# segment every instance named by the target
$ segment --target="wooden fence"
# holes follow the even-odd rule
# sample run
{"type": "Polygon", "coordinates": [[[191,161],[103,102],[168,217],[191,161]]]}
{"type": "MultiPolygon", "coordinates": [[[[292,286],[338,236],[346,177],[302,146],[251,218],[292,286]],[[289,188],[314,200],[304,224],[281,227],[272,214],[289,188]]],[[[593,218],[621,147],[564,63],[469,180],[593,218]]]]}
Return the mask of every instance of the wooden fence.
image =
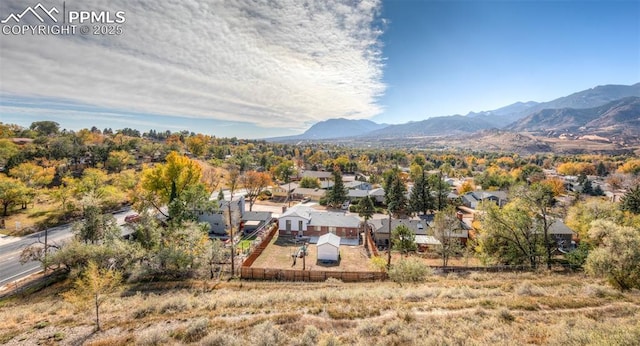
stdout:
{"type": "Polygon", "coordinates": [[[465,272],[469,271],[480,272],[510,272],[527,271],[531,271],[536,270],[529,266],[519,265],[499,265],[495,266],[445,266],[447,267],[439,266],[430,266],[434,271],[439,272],[445,273],[456,272],[465,272]]]}
{"type": "Polygon", "coordinates": [[[262,241],[242,263],[242,267],[250,267],[258,257],[270,243],[274,236],[278,231],[278,224],[276,221],[271,227],[270,231],[267,234],[262,240],[262,241]]]}
{"type": "Polygon", "coordinates": [[[267,280],[290,281],[308,281],[317,282],[324,281],[330,278],[338,279],[344,282],[381,281],[387,278],[386,273],[380,272],[354,272],[332,271],[316,271],[290,270],[282,269],[254,268],[242,266],[241,271],[241,278],[248,280],[267,280]]]}
{"type": "Polygon", "coordinates": [[[379,256],[376,244],[375,243],[372,238],[371,233],[367,230],[366,229],[365,234],[366,240],[367,242],[371,257],[375,257],[379,256]]]}

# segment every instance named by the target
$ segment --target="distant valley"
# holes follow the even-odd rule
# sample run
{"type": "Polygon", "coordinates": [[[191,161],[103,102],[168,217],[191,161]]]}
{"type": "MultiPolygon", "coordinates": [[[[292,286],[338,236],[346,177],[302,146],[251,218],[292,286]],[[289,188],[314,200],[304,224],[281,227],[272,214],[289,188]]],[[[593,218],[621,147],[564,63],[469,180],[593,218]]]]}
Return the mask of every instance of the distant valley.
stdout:
{"type": "Polygon", "coordinates": [[[380,124],[367,120],[332,119],[317,123],[301,135],[269,139],[273,141],[291,142],[302,141],[329,141],[352,145],[416,148],[456,147],[483,150],[513,151],[526,153],[545,152],[623,152],[635,150],[640,146],[640,82],[633,85],[605,85],[582,91],[547,102],[519,102],[491,111],[474,112],[464,115],[433,117],[420,121],[391,125],[380,124]]]}

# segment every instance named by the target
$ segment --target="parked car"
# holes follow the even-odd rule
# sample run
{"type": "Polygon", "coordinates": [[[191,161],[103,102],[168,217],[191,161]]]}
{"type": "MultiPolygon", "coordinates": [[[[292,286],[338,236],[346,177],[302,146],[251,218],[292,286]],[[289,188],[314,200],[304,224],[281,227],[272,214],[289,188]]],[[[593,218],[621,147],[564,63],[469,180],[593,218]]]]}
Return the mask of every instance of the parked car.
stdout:
{"type": "Polygon", "coordinates": [[[344,201],[346,202],[343,202],[341,209],[344,210],[348,210],[349,208],[350,202],[348,201],[344,201]]]}
{"type": "Polygon", "coordinates": [[[132,215],[127,215],[124,220],[127,223],[135,223],[139,222],[141,218],[139,214],[130,214],[132,215]]]}

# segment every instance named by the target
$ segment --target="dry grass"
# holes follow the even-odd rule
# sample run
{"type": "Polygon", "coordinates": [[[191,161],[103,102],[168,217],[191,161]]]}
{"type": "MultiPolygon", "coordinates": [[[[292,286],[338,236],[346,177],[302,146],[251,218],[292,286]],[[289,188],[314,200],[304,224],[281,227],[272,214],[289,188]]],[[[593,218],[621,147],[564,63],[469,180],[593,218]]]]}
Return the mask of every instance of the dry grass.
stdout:
{"type": "Polygon", "coordinates": [[[541,273],[473,273],[433,276],[425,283],[399,286],[389,282],[350,284],[335,281],[319,283],[251,282],[224,282],[215,286],[194,282],[162,290],[155,286],[147,288],[140,285],[120,296],[113,296],[103,306],[103,331],[94,334],[91,312],[79,312],[58,297],[67,288],[66,283],[56,284],[26,297],[13,297],[0,301],[0,320],[4,321],[0,334],[0,343],[11,345],[38,344],[147,345],[402,345],[458,344],[463,345],[502,345],[525,344],[577,345],[588,344],[637,344],[640,339],[640,291],[620,293],[596,281],[577,274],[565,275],[541,273]]]}

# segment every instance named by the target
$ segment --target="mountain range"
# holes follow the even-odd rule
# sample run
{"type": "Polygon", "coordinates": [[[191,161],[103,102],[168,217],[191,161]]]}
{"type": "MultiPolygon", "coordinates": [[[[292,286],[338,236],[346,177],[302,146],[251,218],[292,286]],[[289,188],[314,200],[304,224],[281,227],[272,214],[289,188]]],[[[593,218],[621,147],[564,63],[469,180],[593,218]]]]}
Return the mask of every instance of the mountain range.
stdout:
{"type": "Polygon", "coordinates": [[[390,141],[397,139],[414,139],[424,137],[463,137],[472,133],[485,134],[490,133],[494,138],[497,133],[484,130],[499,129],[499,133],[514,132],[546,137],[577,138],[583,136],[595,136],[598,140],[617,141],[623,143],[637,141],[640,133],[640,82],[633,85],[609,85],[599,86],[546,102],[518,102],[492,111],[471,112],[466,115],[454,115],[428,118],[424,120],[394,125],[378,124],[368,120],[331,119],[317,123],[300,135],[270,139],[276,141],[295,141],[337,139],[343,140],[352,139],[374,139],[390,141]]]}

